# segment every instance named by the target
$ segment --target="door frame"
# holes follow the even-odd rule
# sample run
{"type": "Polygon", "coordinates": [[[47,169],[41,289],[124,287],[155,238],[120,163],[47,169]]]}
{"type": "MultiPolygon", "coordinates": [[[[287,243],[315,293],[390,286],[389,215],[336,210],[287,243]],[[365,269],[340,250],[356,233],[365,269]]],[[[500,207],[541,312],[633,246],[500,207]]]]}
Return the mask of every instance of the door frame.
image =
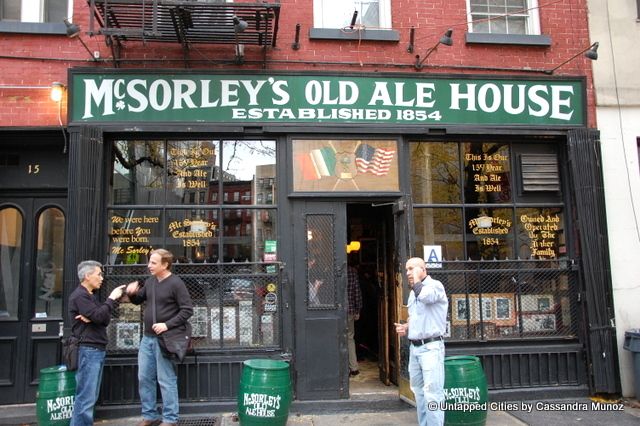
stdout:
{"type": "MultiPolygon", "coordinates": [[[[9,358],[16,363],[9,367],[9,376],[0,382],[0,404],[32,403],[36,397],[40,369],[60,364],[60,333],[64,319],[65,300],[61,300],[61,309],[60,316],[50,317],[36,317],[34,310],[36,294],[36,269],[38,226],[39,215],[47,208],[57,208],[64,214],[66,227],[66,194],[62,191],[57,191],[46,194],[39,192],[24,192],[18,195],[10,194],[0,196],[0,207],[16,207],[23,216],[22,231],[21,261],[19,281],[17,319],[0,322],[0,341],[7,345],[8,353],[15,352],[9,358]]],[[[62,286],[64,281],[61,275],[60,280],[62,286]]]]}

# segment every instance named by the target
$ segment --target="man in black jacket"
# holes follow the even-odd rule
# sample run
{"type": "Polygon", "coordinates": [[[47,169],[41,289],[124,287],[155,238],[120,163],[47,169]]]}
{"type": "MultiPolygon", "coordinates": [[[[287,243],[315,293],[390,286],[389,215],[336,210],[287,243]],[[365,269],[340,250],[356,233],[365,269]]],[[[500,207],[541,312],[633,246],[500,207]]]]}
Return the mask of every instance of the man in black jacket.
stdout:
{"type": "Polygon", "coordinates": [[[72,325],[72,334],[80,339],[78,354],[78,368],[76,374],[76,380],[77,384],[71,426],[93,426],[93,410],[98,397],[106,351],[107,339],[106,328],[110,321],[113,310],[118,306],[118,301],[123,294],[124,286],[120,286],[114,289],[105,302],[99,302],[94,292],[101,287],[103,281],[102,264],[92,260],[86,260],[79,264],[77,270],[80,284],[72,293],[69,300],[68,308],[69,320],[72,325]]]}
{"type": "Polygon", "coordinates": [[[193,313],[193,304],[185,284],[178,276],[172,274],[170,269],[173,262],[173,255],[164,248],[151,251],[148,268],[152,276],[146,280],[142,288],[137,281],[127,285],[127,294],[132,303],[139,304],[146,300],[147,302],[144,312],[144,333],[138,355],[138,368],[139,390],[142,408],[142,419],[137,426],[152,426],[159,423],[158,414],[156,407],[156,387],[160,385],[163,405],[161,426],[177,425],[179,416],[179,408],[177,378],[172,361],[163,355],[157,337],[171,328],[184,327],[193,313]],[[155,314],[153,307],[155,303],[155,314]]]}

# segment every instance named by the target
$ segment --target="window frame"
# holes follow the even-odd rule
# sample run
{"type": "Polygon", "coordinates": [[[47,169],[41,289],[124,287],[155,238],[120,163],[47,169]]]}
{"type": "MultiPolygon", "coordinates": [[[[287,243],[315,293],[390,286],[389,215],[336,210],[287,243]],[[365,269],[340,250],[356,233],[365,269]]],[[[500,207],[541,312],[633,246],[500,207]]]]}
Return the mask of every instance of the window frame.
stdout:
{"type": "MultiPolygon", "coordinates": [[[[19,21],[8,21],[0,20],[0,33],[30,33],[39,34],[66,35],[66,26],[64,22],[43,22],[45,14],[45,0],[20,0],[21,8],[21,16],[19,21]]],[[[70,17],[73,15],[73,0],[67,0],[67,8],[65,16],[70,17]]]]}
{"type": "MultiPolygon", "coordinates": [[[[309,36],[310,39],[358,40],[399,42],[400,39],[398,31],[392,29],[391,0],[378,0],[379,10],[379,22],[377,27],[373,28],[369,28],[355,29],[349,32],[343,31],[344,27],[348,27],[348,22],[343,28],[333,28],[324,26],[323,21],[324,0],[313,0],[313,28],[310,29],[309,36]]],[[[349,5],[354,4],[351,1],[349,5]]],[[[344,7],[347,7],[345,3],[344,7]]]]}
{"type": "Polygon", "coordinates": [[[465,36],[466,43],[489,44],[509,44],[520,45],[547,46],[551,46],[551,38],[547,35],[541,34],[540,16],[538,6],[538,0],[526,0],[528,10],[526,23],[527,33],[523,34],[496,33],[484,32],[473,32],[473,16],[471,12],[471,0],[466,0],[467,16],[467,32],[465,36]]]}

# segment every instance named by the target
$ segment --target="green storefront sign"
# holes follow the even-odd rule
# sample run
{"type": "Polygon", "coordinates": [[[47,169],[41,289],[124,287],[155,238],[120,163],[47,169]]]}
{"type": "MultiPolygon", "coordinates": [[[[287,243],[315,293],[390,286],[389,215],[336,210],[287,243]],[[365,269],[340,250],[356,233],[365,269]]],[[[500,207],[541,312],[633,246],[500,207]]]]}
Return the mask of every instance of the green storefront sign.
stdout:
{"type": "Polygon", "coordinates": [[[581,126],[585,125],[584,83],[582,79],[566,80],[555,79],[539,80],[429,77],[413,78],[290,75],[231,75],[209,74],[81,73],[71,72],[70,122],[75,124],[111,122],[204,123],[336,123],[414,125],[443,125],[447,124],[581,126]]]}

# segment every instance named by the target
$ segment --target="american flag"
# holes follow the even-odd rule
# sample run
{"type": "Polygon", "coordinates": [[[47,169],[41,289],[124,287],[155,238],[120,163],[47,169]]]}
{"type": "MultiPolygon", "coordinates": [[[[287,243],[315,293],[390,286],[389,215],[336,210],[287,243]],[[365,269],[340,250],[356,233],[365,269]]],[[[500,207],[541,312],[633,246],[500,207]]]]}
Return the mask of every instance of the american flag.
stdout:
{"type": "Polygon", "coordinates": [[[374,148],[373,146],[366,144],[360,144],[356,150],[356,166],[359,173],[371,173],[377,176],[383,176],[388,174],[391,163],[395,154],[395,150],[380,148],[374,148]]]}

